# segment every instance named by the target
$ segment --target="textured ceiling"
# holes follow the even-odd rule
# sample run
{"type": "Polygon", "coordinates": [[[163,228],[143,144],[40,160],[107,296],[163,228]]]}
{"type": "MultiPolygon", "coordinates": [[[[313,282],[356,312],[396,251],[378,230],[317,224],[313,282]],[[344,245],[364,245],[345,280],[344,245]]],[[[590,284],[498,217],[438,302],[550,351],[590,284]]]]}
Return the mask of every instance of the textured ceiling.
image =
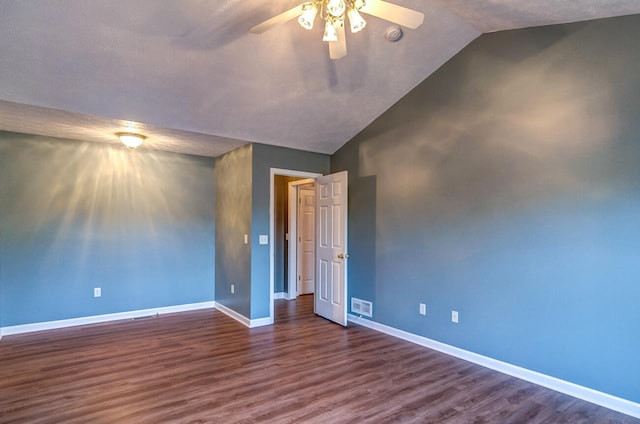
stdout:
{"type": "Polygon", "coordinates": [[[251,141],[325,153],[334,152],[476,37],[485,32],[629,14],[640,13],[640,0],[576,0],[572,1],[480,0],[390,0],[397,4],[425,13],[425,23],[416,30],[404,30],[404,36],[397,44],[386,41],[383,35],[390,23],[366,15],[367,27],[358,34],[347,33],[348,56],[338,60],[330,60],[320,24],[311,31],[304,31],[293,20],[261,35],[250,34],[248,28],[298,4],[300,0],[102,0],[49,0],[45,2],[10,0],[0,1],[0,129],[82,140],[115,142],[114,132],[126,129],[126,120],[135,122],[140,131],[149,136],[146,147],[213,157],[251,141]]]}

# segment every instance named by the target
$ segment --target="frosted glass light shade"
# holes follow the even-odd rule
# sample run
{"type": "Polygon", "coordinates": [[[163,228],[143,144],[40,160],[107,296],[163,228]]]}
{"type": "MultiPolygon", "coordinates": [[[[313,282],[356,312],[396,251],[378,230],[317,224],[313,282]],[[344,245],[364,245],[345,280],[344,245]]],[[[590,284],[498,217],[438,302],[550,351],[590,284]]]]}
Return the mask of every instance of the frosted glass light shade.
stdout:
{"type": "Polygon", "coordinates": [[[133,133],[118,133],[116,134],[122,143],[130,149],[134,149],[140,146],[146,138],[144,135],[133,133]]]}
{"type": "Polygon", "coordinates": [[[327,10],[331,15],[335,17],[339,17],[343,15],[345,11],[346,7],[344,0],[329,0],[328,4],[327,5],[327,10]]]}
{"type": "Polygon", "coordinates": [[[302,14],[298,19],[299,24],[305,29],[310,30],[312,29],[318,10],[317,6],[314,4],[305,6],[304,12],[302,14]]]}
{"type": "Polygon", "coordinates": [[[352,34],[360,31],[366,26],[366,22],[358,12],[357,10],[353,9],[349,9],[347,12],[347,17],[348,15],[352,34]]]}
{"type": "Polygon", "coordinates": [[[338,41],[337,33],[337,29],[331,21],[332,20],[327,20],[325,25],[325,29],[323,39],[323,41],[332,42],[338,41]]]}

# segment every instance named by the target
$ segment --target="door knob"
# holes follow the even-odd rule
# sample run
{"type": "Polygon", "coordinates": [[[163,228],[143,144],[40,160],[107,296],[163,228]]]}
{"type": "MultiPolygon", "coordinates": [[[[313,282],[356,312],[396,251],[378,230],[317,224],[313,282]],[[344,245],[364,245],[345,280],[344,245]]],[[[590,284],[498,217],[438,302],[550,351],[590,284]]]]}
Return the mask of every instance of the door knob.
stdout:
{"type": "Polygon", "coordinates": [[[338,255],[338,258],[341,259],[345,259],[349,258],[350,255],[345,253],[342,253],[338,255]]]}

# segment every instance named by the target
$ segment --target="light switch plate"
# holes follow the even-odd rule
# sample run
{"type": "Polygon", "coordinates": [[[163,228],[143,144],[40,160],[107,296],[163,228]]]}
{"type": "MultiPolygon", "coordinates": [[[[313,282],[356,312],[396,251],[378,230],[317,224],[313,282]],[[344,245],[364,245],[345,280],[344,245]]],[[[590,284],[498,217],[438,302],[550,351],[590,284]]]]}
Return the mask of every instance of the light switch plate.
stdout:
{"type": "Polygon", "coordinates": [[[248,234],[244,234],[244,244],[248,244],[248,234]]]}
{"type": "Polygon", "coordinates": [[[268,244],[268,235],[260,235],[259,238],[259,243],[260,245],[264,245],[268,244]]]}

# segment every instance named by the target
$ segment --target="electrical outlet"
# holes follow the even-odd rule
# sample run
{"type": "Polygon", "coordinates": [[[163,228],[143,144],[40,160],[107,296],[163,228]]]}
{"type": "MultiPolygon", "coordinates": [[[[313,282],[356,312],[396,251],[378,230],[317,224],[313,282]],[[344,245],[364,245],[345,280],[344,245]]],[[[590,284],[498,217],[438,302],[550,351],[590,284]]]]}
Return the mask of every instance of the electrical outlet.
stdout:
{"type": "Polygon", "coordinates": [[[420,303],[419,306],[419,313],[422,315],[426,315],[426,304],[422,303],[420,303]]]}
{"type": "Polygon", "coordinates": [[[101,297],[101,289],[100,287],[96,287],[95,289],[94,287],[94,297],[101,297]]]}
{"type": "Polygon", "coordinates": [[[232,283],[230,287],[231,293],[232,294],[236,293],[235,292],[235,285],[233,284],[232,283]]]}
{"type": "Polygon", "coordinates": [[[458,323],[459,321],[459,317],[458,312],[459,311],[453,310],[451,312],[451,321],[454,323],[458,323]]]}
{"type": "Polygon", "coordinates": [[[244,234],[244,244],[248,244],[248,234],[244,234]]]}
{"type": "Polygon", "coordinates": [[[268,235],[259,235],[259,243],[260,245],[264,245],[268,244],[268,235]]]}

